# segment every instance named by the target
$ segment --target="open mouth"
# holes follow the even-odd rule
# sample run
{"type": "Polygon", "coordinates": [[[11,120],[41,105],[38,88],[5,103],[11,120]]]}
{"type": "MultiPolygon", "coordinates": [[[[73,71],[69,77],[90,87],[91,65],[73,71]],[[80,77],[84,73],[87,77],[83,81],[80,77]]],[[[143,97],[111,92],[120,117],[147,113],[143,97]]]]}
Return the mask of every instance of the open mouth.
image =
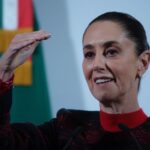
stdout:
{"type": "Polygon", "coordinates": [[[114,81],[114,79],[112,78],[97,78],[93,81],[97,84],[102,84],[114,81]]]}

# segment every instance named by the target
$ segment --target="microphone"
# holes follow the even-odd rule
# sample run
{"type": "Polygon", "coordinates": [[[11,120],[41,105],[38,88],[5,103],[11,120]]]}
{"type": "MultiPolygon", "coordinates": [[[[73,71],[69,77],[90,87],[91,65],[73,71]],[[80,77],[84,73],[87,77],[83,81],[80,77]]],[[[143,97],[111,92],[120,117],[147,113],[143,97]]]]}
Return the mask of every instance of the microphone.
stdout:
{"type": "Polygon", "coordinates": [[[63,150],[67,150],[75,137],[83,130],[83,127],[80,126],[78,127],[74,130],[70,136],[69,140],[68,140],[63,149],[63,150]]]}
{"type": "Polygon", "coordinates": [[[131,131],[130,128],[129,128],[124,124],[119,124],[118,127],[123,131],[125,131],[129,133],[135,143],[138,150],[143,150],[140,144],[134,135],[131,131]]]}

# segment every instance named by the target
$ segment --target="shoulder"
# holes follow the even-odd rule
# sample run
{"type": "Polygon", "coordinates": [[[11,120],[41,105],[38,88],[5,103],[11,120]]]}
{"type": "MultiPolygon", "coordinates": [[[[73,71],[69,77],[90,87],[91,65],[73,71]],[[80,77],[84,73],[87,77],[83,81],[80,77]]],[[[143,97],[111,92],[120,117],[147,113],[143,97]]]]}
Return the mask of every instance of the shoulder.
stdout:
{"type": "Polygon", "coordinates": [[[56,116],[58,124],[64,125],[75,126],[84,126],[88,124],[89,123],[96,124],[94,123],[98,124],[97,123],[99,124],[99,111],[91,111],[81,110],[67,109],[64,108],[60,109],[57,113],[57,118],[56,116]]]}
{"type": "Polygon", "coordinates": [[[75,115],[81,114],[82,115],[88,115],[92,116],[99,115],[99,111],[91,111],[85,110],[71,109],[61,108],[59,111],[58,109],[57,116],[62,115],[66,115],[70,114],[75,115]]]}
{"type": "MultiPolygon", "coordinates": [[[[80,110],[64,109],[60,109],[57,114],[57,118],[56,116],[57,122],[57,129],[58,137],[61,142],[60,141],[60,145],[64,145],[69,138],[70,140],[70,137],[76,137],[76,140],[81,142],[81,143],[80,147],[85,141],[88,143],[97,143],[102,135],[102,131],[103,132],[100,126],[99,117],[99,111],[90,111],[80,110]]],[[[78,146],[80,145],[78,144],[77,144],[78,146]]],[[[74,141],[75,143],[75,140],[74,141]]]]}

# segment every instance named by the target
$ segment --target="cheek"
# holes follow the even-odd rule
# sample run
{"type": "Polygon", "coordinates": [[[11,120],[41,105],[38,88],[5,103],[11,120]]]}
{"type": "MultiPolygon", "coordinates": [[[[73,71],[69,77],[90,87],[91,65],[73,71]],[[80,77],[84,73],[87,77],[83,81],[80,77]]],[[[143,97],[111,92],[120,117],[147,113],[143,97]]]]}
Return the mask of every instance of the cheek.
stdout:
{"type": "Polygon", "coordinates": [[[115,77],[117,82],[116,82],[121,89],[123,85],[125,87],[127,86],[134,82],[136,77],[137,71],[136,65],[133,65],[136,63],[129,60],[130,61],[122,61],[124,60],[117,62],[113,63],[109,63],[111,64],[109,65],[115,77]]]}
{"type": "Polygon", "coordinates": [[[90,63],[84,60],[82,64],[83,72],[86,79],[88,81],[91,77],[93,65],[90,63]]]}

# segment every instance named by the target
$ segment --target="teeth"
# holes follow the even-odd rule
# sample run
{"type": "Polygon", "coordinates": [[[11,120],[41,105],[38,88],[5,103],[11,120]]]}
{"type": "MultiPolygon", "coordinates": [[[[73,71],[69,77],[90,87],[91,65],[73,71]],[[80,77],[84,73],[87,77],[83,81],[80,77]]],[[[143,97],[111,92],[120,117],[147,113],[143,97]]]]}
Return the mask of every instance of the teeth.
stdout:
{"type": "Polygon", "coordinates": [[[112,81],[112,79],[98,79],[94,82],[97,84],[105,83],[108,82],[112,81]]]}

